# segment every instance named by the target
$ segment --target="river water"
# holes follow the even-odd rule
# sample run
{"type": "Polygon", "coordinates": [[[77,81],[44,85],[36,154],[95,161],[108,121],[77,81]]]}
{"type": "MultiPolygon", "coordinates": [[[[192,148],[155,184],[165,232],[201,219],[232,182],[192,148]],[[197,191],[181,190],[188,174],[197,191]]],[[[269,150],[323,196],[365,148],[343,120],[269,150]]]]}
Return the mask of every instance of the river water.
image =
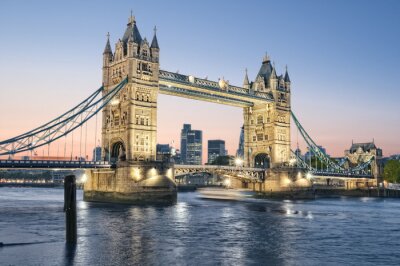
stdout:
{"type": "Polygon", "coordinates": [[[27,188],[0,188],[0,241],[7,245],[0,248],[0,265],[323,265],[400,265],[400,199],[350,198],[320,199],[309,201],[279,201],[250,199],[236,202],[207,200],[200,199],[195,192],[179,194],[177,204],[170,206],[134,206],[82,202],[82,191],[78,191],[78,243],[75,249],[65,246],[64,239],[63,189],[27,188]],[[8,245],[18,243],[33,243],[24,245],[8,245]]]}

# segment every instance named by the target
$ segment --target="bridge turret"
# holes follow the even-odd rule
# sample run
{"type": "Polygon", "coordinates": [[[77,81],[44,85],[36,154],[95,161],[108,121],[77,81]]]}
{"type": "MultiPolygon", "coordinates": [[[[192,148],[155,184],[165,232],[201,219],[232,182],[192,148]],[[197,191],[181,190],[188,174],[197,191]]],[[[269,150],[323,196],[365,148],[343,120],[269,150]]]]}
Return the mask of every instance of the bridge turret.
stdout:
{"type": "Polygon", "coordinates": [[[287,90],[290,91],[290,85],[291,83],[288,72],[288,68],[286,64],[285,69],[285,74],[284,79],[285,85],[287,90]]]}
{"type": "Polygon", "coordinates": [[[247,67],[245,70],[245,77],[243,82],[243,86],[244,88],[249,90],[250,88],[250,83],[249,81],[247,67]]]}
{"type": "Polygon", "coordinates": [[[106,85],[109,83],[108,76],[109,78],[109,66],[113,59],[113,55],[109,39],[110,35],[108,32],[107,36],[107,40],[105,48],[103,54],[103,84],[106,85]]]}
{"type": "Polygon", "coordinates": [[[156,60],[157,63],[159,60],[159,47],[157,38],[156,33],[157,29],[158,28],[154,27],[154,35],[151,44],[150,48],[151,50],[151,54],[152,58],[156,60]]]}
{"type": "Polygon", "coordinates": [[[109,32],[107,35],[107,40],[105,48],[103,54],[103,66],[108,66],[111,61],[113,56],[111,47],[109,38],[110,36],[109,32]]]}

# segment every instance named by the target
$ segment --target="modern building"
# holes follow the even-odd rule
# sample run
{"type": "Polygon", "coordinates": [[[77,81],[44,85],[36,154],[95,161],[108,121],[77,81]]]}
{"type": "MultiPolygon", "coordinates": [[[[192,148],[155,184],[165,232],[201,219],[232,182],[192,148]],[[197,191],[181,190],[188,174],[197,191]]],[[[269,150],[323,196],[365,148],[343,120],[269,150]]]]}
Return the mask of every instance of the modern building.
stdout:
{"type": "MultiPolygon", "coordinates": [[[[312,159],[315,155],[314,151],[309,149],[305,154],[304,156],[305,160],[310,160],[311,157],[312,159]]],[[[323,146],[318,146],[322,153],[326,155],[327,155],[326,150],[323,146]]]]}
{"type": "Polygon", "coordinates": [[[239,146],[236,153],[236,157],[240,158],[244,158],[244,128],[242,125],[240,133],[239,146]]]}
{"type": "Polygon", "coordinates": [[[225,145],[225,141],[223,140],[208,140],[208,163],[212,163],[217,157],[226,155],[225,145]]]}
{"type": "Polygon", "coordinates": [[[190,124],[184,124],[181,133],[181,162],[185,164],[202,165],[202,130],[192,130],[190,124]]]}
{"type": "Polygon", "coordinates": [[[102,156],[101,150],[102,150],[100,146],[98,146],[94,148],[93,151],[93,156],[92,160],[95,161],[101,161],[102,159],[101,154],[102,156]]]}
{"type": "Polygon", "coordinates": [[[171,156],[171,148],[169,144],[157,144],[156,147],[156,156],[157,160],[162,161],[163,161],[170,158],[171,156]]]}

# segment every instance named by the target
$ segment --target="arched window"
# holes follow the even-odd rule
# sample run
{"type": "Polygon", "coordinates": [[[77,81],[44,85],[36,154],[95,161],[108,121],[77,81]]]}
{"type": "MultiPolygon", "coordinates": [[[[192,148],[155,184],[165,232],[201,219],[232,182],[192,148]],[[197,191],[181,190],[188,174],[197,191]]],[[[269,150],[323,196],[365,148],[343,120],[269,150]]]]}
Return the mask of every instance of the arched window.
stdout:
{"type": "Polygon", "coordinates": [[[257,124],[263,124],[263,116],[261,115],[260,114],[257,118],[257,124]]]}

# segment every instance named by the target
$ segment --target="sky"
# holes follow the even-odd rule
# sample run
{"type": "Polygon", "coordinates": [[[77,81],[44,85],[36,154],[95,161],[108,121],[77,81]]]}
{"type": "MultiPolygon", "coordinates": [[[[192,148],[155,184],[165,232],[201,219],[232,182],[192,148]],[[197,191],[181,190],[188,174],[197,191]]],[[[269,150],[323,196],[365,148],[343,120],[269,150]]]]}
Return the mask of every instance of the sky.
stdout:
{"type": "MultiPolygon", "coordinates": [[[[123,35],[131,9],[135,16],[141,35],[151,41],[154,25],[158,28],[157,34],[160,47],[160,69],[217,80],[223,77],[235,85],[242,85],[245,67],[249,69],[249,79],[254,80],[266,51],[276,65],[278,74],[283,73],[287,64],[292,84],[292,109],[315,142],[325,147],[331,156],[340,156],[353,142],[366,142],[374,140],[377,146],[382,148],[385,155],[400,153],[400,117],[399,113],[400,85],[400,2],[395,0],[375,1],[350,0],[342,1],[309,0],[299,1],[176,1],[34,1],[2,0],[0,6],[0,141],[29,130],[46,122],[74,106],[101,86],[102,53],[106,42],[106,34],[110,31],[112,46],[123,35]]],[[[203,153],[205,154],[208,139],[225,139],[229,154],[234,154],[238,146],[240,127],[243,123],[242,109],[170,96],[160,95],[158,101],[158,143],[174,143],[179,149],[179,135],[183,123],[191,123],[193,128],[203,130],[203,153]]],[[[298,143],[304,150],[304,143],[292,125],[292,145],[298,143]]],[[[90,127],[87,151],[91,149],[98,136],[90,127]]]]}

